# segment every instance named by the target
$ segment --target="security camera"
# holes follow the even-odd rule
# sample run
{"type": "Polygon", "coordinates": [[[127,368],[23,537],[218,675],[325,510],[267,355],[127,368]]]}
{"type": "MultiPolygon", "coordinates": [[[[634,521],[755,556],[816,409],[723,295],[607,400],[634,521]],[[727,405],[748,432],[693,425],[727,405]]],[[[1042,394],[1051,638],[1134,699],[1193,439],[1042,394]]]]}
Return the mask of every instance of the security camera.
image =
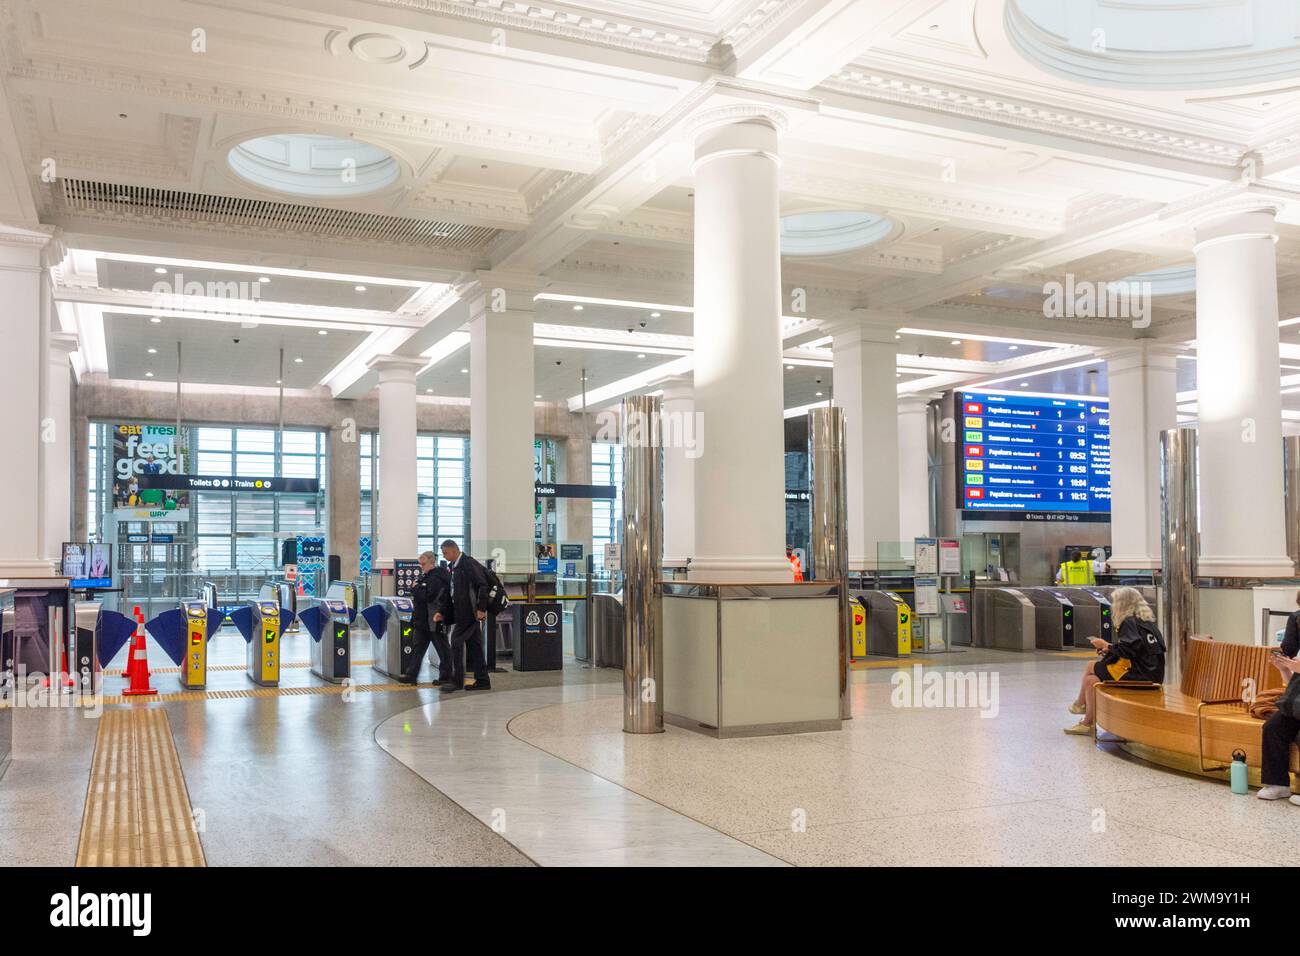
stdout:
{"type": "Polygon", "coordinates": [[[555,363],[558,366],[562,365],[562,361],[560,360],[556,360],[555,363]]]}
{"type": "Polygon", "coordinates": [[[232,340],[234,344],[238,345],[241,341],[239,337],[234,337],[232,340]]]}
{"type": "Polygon", "coordinates": [[[634,329],[632,327],[628,327],[627,330],[628,334],[632,334],[634,333],[634,329]]]}
{"type": "Polygon", "coordinates": [[[822,384],[822,380],[819,376],[815,381],[818,385],[822,384]]]}
{"type": "Polygon", "coordinates": [[[641,328],[645,328],[647,326],[647,322],[645,320],[641,320],[639,324],[641,328]]]}

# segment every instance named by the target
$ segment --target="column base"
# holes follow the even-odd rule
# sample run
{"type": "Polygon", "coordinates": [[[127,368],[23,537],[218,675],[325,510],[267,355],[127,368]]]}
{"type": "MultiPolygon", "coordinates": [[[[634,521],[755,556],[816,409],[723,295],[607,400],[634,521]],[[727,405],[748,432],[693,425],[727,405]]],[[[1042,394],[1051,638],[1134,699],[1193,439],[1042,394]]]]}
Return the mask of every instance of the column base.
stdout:
{"type": "Polygon", "coordinates": [[[793,568],[784,557],[767,558],[737,557],[694,557],[688,569],[688,581],[708,583],[788,583],[793,581],[793,568]]]}
{"type": "Polygon", "coordinates": [[[1112,570],[1160,570],[1161,562],[1159,557],[1139,556],[1112,556],[1108,562],[1112,570]]]}
{"type": "Polygon", "coordinates": [[[1197,574],[1201,577],[1264,578],[1293,578],[1296,574],[1296,569],[1290,559],[1285,555],[1271,556],[1225,556],[1203,555],[1197,559],[1197,574]]]}
{"type": "Polygon", "coordinates": [[[675,556],[665,554],[662,559],[662,567],[686,567],[689,559],[685,556],[675,556]]]}
{"type": "Polygon", "coordinates": [[[39,559],[12,559],[0,558],[0,580],[11,579],[47,578],[57,575],[57,562],[39,559]]]}

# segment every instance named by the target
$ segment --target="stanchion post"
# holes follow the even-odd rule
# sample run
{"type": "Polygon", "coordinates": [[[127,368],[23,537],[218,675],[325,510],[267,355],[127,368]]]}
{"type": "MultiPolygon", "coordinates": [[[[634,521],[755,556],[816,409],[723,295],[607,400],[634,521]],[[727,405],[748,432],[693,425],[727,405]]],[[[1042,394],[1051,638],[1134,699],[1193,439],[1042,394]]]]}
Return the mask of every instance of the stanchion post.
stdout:
{"type": "Polygon", "coordinates": [[[622,567],[624,578],[624,713],[623,730],[629,734],[663,733],[662,584],[662,448],[660,442],[661,398],[641,395],[626,397],[622,404],[621,425],[623,449],[623,522],[622,567]]]}

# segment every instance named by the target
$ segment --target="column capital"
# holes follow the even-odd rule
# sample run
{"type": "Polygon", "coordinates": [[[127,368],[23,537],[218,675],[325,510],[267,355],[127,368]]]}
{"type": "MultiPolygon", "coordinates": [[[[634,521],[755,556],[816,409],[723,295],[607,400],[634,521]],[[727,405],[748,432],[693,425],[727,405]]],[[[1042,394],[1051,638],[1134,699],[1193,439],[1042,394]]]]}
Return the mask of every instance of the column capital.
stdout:
{"type": "Polygon", "coordinates": [[[28,226],[0,222],[0,246],[10,246],[43,249],[55,238],[56,227],[44,225],[28,226]]]}
{"type": "Polygon", "coordinates": [[[928,408],[932,398],[928,393],[904,393],[899,395],[897,401],[899,413],[924,411],[928,408]]]}
{"type": "Polygon", "coordinates": [[[780,111],[764,105],[742,103],[706,111],[689,120],[685,130],[695,138],[695,149],[692,171],[698,171],[703,164],[719,158],[742,156],[762,156],[779,165],[778,134],[788,127],[788,122],[780,111]]]}
{"type": "Polygon", "coordinates": [[[391,354],[382,354],[371,357],[366,363],[367,368],[378,373],[380,385],[391,382],[414,384],[418,373],[428,362],[422,357],[415,357],[391,354]]]}
{"type": "Polygon", "coordinates": [[[1184,353],[1184,347],[1170,343],[1151,341],[1140,341],[1131,345],[1103,350],[1097,353],[1097,358],[1106,361],[1108,375],[1141,367],[1175,368],[1178,356],[1184,353]]]}
{"type": "Polygon", "coordinates": [[[76,333],[68,332],[54,332],[49,335],[48,344],[51,355],[51,362],[55,360],[54,355],[59,354],[63,355],[62,362],[69,356],[80,348],[80,339],[76,333]]]}
{"type": "Polygon", "coordinates": [[[896,345],[898,340],[893,322],[881,325],[865,324],[854,319],[823,324],[823,330],[832,337],[832,349],[863,343],[896,345]]]}
{"type": "Polygon", "coordinates": [[[1221,204],[1197,211],[1188,218],[1196,236],[1192,251],[1199,253],[1201,249],[1217,242],[1257,238],[1267,238],[1277,242],[1276,217],[1279,210],[1279,203],[1255,197],[1245,196],[1234,202],[1221,204]]]}
{"type": "Polygon", "coordinates": [[[487,311],[499,312],[514,311],[535,311],[534,297],[550,284],[551,280],[547,277],[531,273],[502,270],[477,270],[474,275],[479,287],[478,295],[471,293],[471,316],[487,311]]]}

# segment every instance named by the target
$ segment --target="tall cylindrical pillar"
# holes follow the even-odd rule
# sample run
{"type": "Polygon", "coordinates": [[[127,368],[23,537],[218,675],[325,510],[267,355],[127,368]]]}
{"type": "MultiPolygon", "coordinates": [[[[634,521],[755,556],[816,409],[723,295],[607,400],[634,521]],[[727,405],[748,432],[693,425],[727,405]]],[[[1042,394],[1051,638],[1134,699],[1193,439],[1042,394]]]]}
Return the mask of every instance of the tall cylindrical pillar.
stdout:
{"type": "Polygon", "coordinates": [[[1198,631],[1199,617],[1197,600],[1198,544],[1197,431],[1188,427],[1165,430],[1160,438],[1161,543],[1162,588],[1161,593],[1161,616],[1167,648],[1165,683],[1177,687],[1186,657],[1189,638],[1198,631]]]}
{"type": "Polygon", "coordinates": [[[1287,553],[1294,564],[1300,569],[1300,435],[1289,435],[1283,438],[1284,484],[1284,509],[1287,553]]]}
{"type": "Polygon", "coordinates": [[[1199,480],[1203,492],[1200,573],[1216,577],[1290,577],[1295,571],[1286,551],[1284,520],[1278,315],[1274,212],[1265,208],[1226,215],[1199,225],[1196,230],[1197,393],[1201,470],[1199,480]]]}
{"type": "Polygon", "coordinates": [[[695,469],[695,551],[688,576],[698,581],[791,581],[792,569],[785,557],[783,376],[782,359],[777,120],[758,107],[738,122],[732,109],[699,118],[695,157],[694,256],[695,407],[708,432],[695,469]]]}
{"type": "Polygon", "coordinates": [[[814,580],[821,582],[837,582],[839,587],[839,623],[838,636],[840,663],[840,719],[851,719],[851,702],[849,693],[850,631],[849,622],[847,508],[845,465],[845,431],[843,410],[836,407],[817,407],[808,412],[808,451],[811,497],[811,568],[814,580]]]}
{"type": "Polygon", "coordinates": [[[623,399],[621,421],[623,452],[623,519],[622,566],[624,577],[624,671],[623,676],[624,732],[640,734],[663,732],[662,585],[662,448],[659,440],[661,403],[658,397],[638,395],[623,399]]]}
{"type": "Polygon", "coordinates": [[[932,533],[930,506],[928,397],[916,395],[908,395],[897,398],[898,436],[899,538],[905,550],[916,537],[929,537],[932,533]]]}
{"type": "Polygon", "coordinates": [[[378,494],[379,498],[377,556],[379,565],[390,565],[394,559],[417,557],[418,551],[417,517],[418,513],[416,448],[417,443],[416,398],[416,375],[426,362],[422,359],[395,355],[382,355],[371,358],[369,365],[379,376],[379,406],[378,494]]]}
{"type": "Polygon", "coordinates": [[[662,412],[664,419],[673,423],[673,432],[687,440],[668,442],[664,450],[664,566],[670,568],[685,567],[695,553],[695,460],[700,452],[704,435],[697,425],[692,379],[683,375],[663,381],[662,412]]]}
{"type": "Polygon", "coordinates": [[[45,486],[42,531],[44,540],[43,557],[56,562],[61,557],[62,543],[71,539],[71,507],[74,485],[72,471],[72,372],[70,356],[79,346],[78,336],[70,333],[50,333],[47,351],[48,364],[41,423],[43,464],[45,486]]]}

